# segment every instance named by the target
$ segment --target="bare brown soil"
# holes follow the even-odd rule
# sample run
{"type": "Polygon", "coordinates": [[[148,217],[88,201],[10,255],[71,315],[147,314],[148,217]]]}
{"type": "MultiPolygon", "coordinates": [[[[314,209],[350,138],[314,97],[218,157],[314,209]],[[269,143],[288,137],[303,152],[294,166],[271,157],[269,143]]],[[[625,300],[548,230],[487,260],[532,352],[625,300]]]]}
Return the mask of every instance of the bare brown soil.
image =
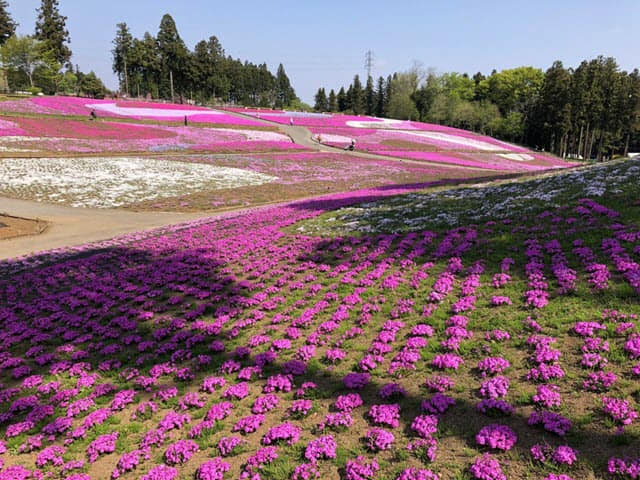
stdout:
{"type": "Polygon", "coordinates": [[[0,240],[3,240],[22,236],[37,235],[44,232],[47,227],[47,223],[41,220],[34,220],[4,215],[0,215],[0,240]]]}

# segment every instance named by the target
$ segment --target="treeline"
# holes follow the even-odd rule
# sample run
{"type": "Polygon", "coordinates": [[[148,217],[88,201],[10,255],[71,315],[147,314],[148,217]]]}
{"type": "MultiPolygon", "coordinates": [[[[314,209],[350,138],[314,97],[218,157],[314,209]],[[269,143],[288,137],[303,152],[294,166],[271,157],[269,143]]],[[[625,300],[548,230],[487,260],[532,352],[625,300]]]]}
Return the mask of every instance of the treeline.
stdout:
{"type": "Polygon", "coordinates": [[[218,39],[214,35],[196,44],[193,51],[189,50],[180,36],[173,18],[167,14],[162,17],[158,33],[155,37],[148,32],[140,39],[133,37],[126,23],[119,23],[113,45],[113,71],[118,75],[121,91],[133,96],[143,96],[180,101],[191,100],[201,103],[216,101],[250,106],[269,107],[295,107],[299,101],[281,63],[275,75],[271,73],[265,63],[258,65],[227,56],[218,39]]]}
{"type": "Polygon", "coordinates": [[[3,78],[6,82],[3,89],[13,91],[28,91],[34,94],[42,92],[48,94],[60,93],[96,97],[104,96],[106,89],[101,81],[93,71],[85,74],[71,64],[72,53],[69,47],[69,33],[66,28],[67,17],[60,14],[58,0],[41,0],[41,4],[37,11],[37,18],[33,35],[16,35],[17,24],[9,14],[7,0],[0,0],[0,58],[2,62],[3,78]]]}
{"type": "Polygon", "coordinates": [[[601,158],[627,154],[630,149],[640,149],[640,76],[637,69],[630,73],[621,70],[613,58],[599,57],[582,63],[576,69],[564,68],[561,62],[556,62],[546,72],[532,67],[522,67],[492,72],[488,77],[478,72],[474,75],[451,73],[438,74],[415,67],[410,70],[374,80],[369,77],[364,87],[357,74],[348,89],[342,87],[337,93],[320,88],[315,95],[315,109],[319,111],[345,112],[391,118],[417,120],[467,129],[554,153],[564,157],[601,158]]]}

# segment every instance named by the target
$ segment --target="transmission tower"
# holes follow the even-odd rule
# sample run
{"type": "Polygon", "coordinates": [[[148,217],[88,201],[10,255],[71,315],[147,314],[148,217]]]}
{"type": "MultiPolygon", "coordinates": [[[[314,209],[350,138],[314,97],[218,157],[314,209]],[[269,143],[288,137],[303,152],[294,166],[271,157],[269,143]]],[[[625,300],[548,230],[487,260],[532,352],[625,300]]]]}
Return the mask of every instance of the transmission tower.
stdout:
{"type": "Polygon", "coordinates": [[[365,55],[365,62],[364,66],[367,71],[367,77],[368,79],[371,75],[371,71],[373,67],[374,61],[374,54],[372,50],[368,50],[365,55]]]}

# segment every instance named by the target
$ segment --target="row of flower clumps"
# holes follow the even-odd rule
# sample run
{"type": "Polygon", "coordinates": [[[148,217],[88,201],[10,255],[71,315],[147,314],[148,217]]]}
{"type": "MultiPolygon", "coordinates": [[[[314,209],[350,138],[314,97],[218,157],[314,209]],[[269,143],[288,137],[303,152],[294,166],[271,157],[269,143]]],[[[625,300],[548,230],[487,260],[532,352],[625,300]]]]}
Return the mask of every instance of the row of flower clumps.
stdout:
{"type": "MultiPolygon", "coordinates": [[[[470,474],[480,480],[505,479],[500,453],[518,447],[518,431],[529,427],[558,437],[552,444],[541,441],[530,448],[531,459],[543,469],[567,473],[549,473],[546,478],[567,480],[580,465],[578,449],[563,440],[575,426],[559,409],[573,407],[565,385],[566,370],[582,372],[584,393],[601,394],[596,409],[620,431],[633,427],[638,414],[633,400],[624,397],[606,356],[615,341],[630,362],[615,368],[629,375],[640,375],[640,341],[635,316],[608,311],[597,321],[578,321],[559,334],[544,322],[545,308],[585,285],[595,294],[619,284],[638,290],[638,264],[633,260],[640,235],[620,222],[615,213],[593,202],[583,202],[576,210],[586,228],[609,233],[598,252],[578,241],[568,253],[559,241],[562,218],[554,218],[544,236],[532,228],[523,246],[523,262],[506,256],[496,265],[470,258],[497,225],[473,226],[446,231],[329,239],[284,234],[280,228],[313,214],[290,206],[264,210],[141,239],[135,244],[66,260],[0,281],[0,292],[7,302],[0,308],[2,389],[4,435],[1,479],[58,476],[74,480],[89,479],[92,465],[103,458],[112,468],[112,479],[133,473],[143,479],[172,479],[203,454],[208,457],[195,468],[197,479],[219,479],[232,470],[228,456],[242,455],[239,478],[259,479],[261,471],[300,444],[304,453],[291,474],[293,479],[321,478],[336,458],[341,437],[352,436],[363,416],[362,454],[347,459],[343,474],[347,480],[374,479],[382,469],[374,456],[401,449],[434,467],[427,469],[407,465],[397,479],[438,479],[438,444],[457,407],[456,374],[464,370],[476,377],[477,410],[483,424],[474,437],[480,453],[468,467],[470,474]],[[528,357],[526,379],[535,389],[526,423],[514,418],[520,407],[509,401],[510,384],[520,381],[508,357],[493,353],[513,347],[514,330],[477,327],[476,310],[509,311],[518,308],[531,314],[521,322],[528,357]],[[572,335],[581,339],[579,365],[566,361],[558,335],[572,335]],[[323,376],[312,373],[310,366],[319,364],[339,380],[334,398],[321,399],[323,376]],[[408,416],[417,379],[431,393],[420,400],[420,414],[408,416]],[[128,436],[118,425],[122,419],[152,426],[137,436],[128,436]],[[204,447],[206,438],[223,428],[214,448],[204,447]],[[14,463],[29,453],[34,459],[32,469],[14,463]],[[149,465],[159,453],[164,463],[149,465]],[[476,342],[479,348],[470,354],[467,347],[476,342]]],[[[634,479],[639,460],[611,455],[609,473],[634,479]]],[[[564,221],[563,234],[576,227],[573,222],[564,221]]],[[[511,231],[528,227],[514,224],[511,231]]]]}

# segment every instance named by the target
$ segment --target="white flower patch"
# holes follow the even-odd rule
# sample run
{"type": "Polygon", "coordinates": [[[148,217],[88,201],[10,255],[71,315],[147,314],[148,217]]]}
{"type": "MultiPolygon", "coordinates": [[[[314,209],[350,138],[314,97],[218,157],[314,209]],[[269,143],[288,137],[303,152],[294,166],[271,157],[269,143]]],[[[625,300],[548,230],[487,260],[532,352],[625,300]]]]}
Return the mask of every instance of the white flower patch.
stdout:
{"type": "Polygon", "coordinates": [[[188,117],[200,115],[223,115],[224,112],[213,110],[179,109],[146,108],[142,107],[125,107],[119,106],[115,103],[99,103],[95,104],[86,104],[87,108],[122,116],[133,117],[156,117],[163,118],[188,117]]]}
{"type": "Polygon", "coordinates": [[[352,137],[342,136],[343,135],[329,134],[324,134],[324,133],[319,135],[321,138],[323,143],[343,143],[347,144],[352,142],[352,137]]]}
{"type": "Polygon", "coordinates": [[[407,122],[399,120],[391,119],[381,118],[374,121],[370,120],[364,121],[356,121],[354,120],[345,122],[347,126],[357,128],[400,128],[405,126],[407,122]]]}
{"type": "Polygon", "coordinates": [[[496,183],[481,183],[466,187],[451,188],[440,190],[405,194],[351,207],[345,207],[332,212],[331,223],[321,218],[307,221],[304,225],[306,232],[340,234],[356,232],[367,233],[382,231],[396,232],[410,230],[419,230],[442,226],[451,227],[525,215],[587,197],[595,198],[622,192],[636,192],[638,188],[637,178],[640,173],[640,161],[628,160],[588,166],[571,171],[548,173],[530,179],[503,181],[496,183]]]}
{"type": "Polygon", "coordinates": [[[532,155],[524,154],[510,153],[508,154],[498,154],[498,157],[499,156],[506,159],[516,161],[531,161],[535,159],[532,155]]]}
{"type": "Polygon", "coordinates": [[[408,131],[403,133],[434,140],[449,143],[453,145],[459,145],[482,151],[501,151],[505,149],[504,147],[486,142],[469,138],[468,137],[460,136],[438,132],[416,131],[408,131]]]}
{"type": "Polygon", "coordinates": [[[240,134],[245,136],[248,141],[286,142],[291,141],[290,137],[282,133],[271,131],[244,129],[234,129],[218,128],[216,129],[209,129],[217,133],[222,132],[232,134],[240,134]]]}
{"type": "Polygon", "coordinates": [[[76,207],[112,208],[144,201],[221,189],[263,184],[274,181],[275,177],[248,170],[193,163],[146,158],[113,158],[9,158],[0,160],[0,195],[57,203],[66,203],[76,207]]]}

